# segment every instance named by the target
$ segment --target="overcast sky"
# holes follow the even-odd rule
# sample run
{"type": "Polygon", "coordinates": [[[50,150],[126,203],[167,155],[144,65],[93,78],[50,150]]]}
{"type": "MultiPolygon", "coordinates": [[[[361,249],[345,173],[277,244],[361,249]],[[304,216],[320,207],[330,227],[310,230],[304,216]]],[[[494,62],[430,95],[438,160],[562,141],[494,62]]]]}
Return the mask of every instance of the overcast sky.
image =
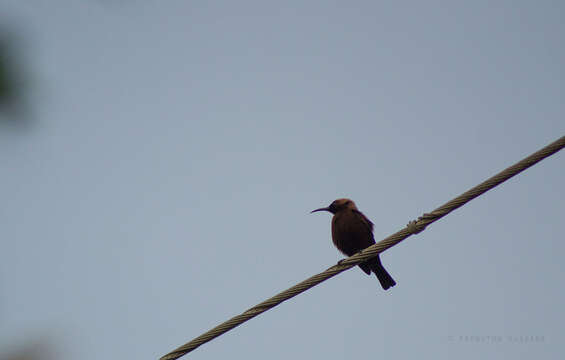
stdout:
{"type": "MultiPolygon", "coordinates": [[[[341,257],[330,240],[330,213],[308,213],[340,197],[350,197],[375,224],[374,237],[378,240],[565,134],[565,3],[557,1],[306,1],[152,1],[142,0],[42,1],[0,0],[1,25],[17,36],[31,83],[32,117],[25,126],[0,125],[0,358],[38,344],[43,359],[156,359],[221,322],[337,262],[341,257]]],[[[555,359],[562,356],[565,330],[564,285],[565,152],[561,151],[382,254],[383,263],[399,284],[385,293],[375,279],[355,267],[265,313],[187,355],[194,359],[248,358],[253,359],[409,359],[419,357],[438,359],[555,359]]]]}

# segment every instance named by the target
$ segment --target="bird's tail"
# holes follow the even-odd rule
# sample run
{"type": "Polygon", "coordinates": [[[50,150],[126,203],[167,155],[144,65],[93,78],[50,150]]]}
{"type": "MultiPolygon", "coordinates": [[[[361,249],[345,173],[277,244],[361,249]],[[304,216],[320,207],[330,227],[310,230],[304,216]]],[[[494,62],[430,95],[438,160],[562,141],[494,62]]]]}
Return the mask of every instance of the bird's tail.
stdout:
{"type": "Polygon", "coordinates": [[[384,290],[386,290],[396,285],[395,281],[383,266],[380,260],[379,256],[372,258],[374,259],[370,264],[370,268],[375,274],[381,285],[384,290]]]}

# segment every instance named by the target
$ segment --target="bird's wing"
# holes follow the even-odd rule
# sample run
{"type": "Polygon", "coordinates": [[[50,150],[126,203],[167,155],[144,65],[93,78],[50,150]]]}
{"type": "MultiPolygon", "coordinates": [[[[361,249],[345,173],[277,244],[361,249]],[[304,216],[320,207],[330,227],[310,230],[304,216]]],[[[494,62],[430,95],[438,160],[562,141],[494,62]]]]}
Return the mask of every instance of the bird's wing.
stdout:
{"type": "Polygon", "coordinates": [[[332,232],[334,243],[338,249],[346,255],[350,256],[363,249],[375,243],[372,232],[372,224],[360,211],[347,211],[336,214],[332,222],[332,232]]]}
{"type": "MultiPolygon", "coordinates": [[[[372,233],[372,224],[360,211],[345,211],[337,214],[334,218],[332,229],[334,243],[339,250],[346,255],[350,256],[370,246],[375,243],[372,233]]],[[[365,273],[370,274],[371,270],[370,265],[366,263],[362,263],[358,265],[365,273]]]]}
{"type": "Polygon", "coordinates": [[[366,231],[370,234],[370,238],[373,239],[373,244],[374,242],[373,233],[373,223],[361,212],[357,210],[353,210],[353,211],[357,216],[357,217],[362,224],[366,231]]]}

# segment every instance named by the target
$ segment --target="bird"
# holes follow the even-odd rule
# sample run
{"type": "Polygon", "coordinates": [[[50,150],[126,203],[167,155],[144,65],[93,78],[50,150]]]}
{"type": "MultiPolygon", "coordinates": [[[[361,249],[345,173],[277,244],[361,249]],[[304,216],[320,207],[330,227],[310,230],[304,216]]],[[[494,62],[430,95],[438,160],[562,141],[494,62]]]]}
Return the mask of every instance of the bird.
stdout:
{"type": "MultiPolygon", "coordinates": [[[[331,226],[333,244],[345,255],[350,256],[376,243],[373,234],[373,223],[361,212],[357,208],[355,204],[352,200],[345,198],[334,200],[328,207],[313,210],[311,213],[322,211],[326,211],[333,214],[331,226]]],[[[372,271],[376,276],[385,291],[396,285],[395,281],[382,265],[379,255],[358,265],[366,274],[370,275],[372,271]]]]}

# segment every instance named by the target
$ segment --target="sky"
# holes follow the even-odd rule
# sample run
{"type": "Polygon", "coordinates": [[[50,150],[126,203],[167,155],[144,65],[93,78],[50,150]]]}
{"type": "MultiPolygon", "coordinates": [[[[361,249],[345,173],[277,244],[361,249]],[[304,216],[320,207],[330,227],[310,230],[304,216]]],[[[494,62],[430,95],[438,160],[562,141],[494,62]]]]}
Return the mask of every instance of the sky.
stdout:
{"type": "MultiPolygon", "coordinates": [[[[23,125],[0,121],[0,359],[15,359],[20,352],[33,352],[40,359],[156,359],[229,318],[336,263],[342,257],[331,243],[330,213],[308,213],[338,198],[349,197],[375,224],[374,234],[377,241],[565,134],[565,4],[558,1],[367,1],[341,2],[189,1],[105,0],[79,1],[0,0],[2,28],[17,38],[28,81],[30,117],[23,125]]],[[[193,359],[244,358],[382,358],[489,359],[512,358],[556,359],[562,355],[565,330],[563,276],[565,192],[565,155],[559,152],[383,253],[381,260],[398,284],[389,291],[354,267],[240,326],[185,356],[193,359]]]]}

